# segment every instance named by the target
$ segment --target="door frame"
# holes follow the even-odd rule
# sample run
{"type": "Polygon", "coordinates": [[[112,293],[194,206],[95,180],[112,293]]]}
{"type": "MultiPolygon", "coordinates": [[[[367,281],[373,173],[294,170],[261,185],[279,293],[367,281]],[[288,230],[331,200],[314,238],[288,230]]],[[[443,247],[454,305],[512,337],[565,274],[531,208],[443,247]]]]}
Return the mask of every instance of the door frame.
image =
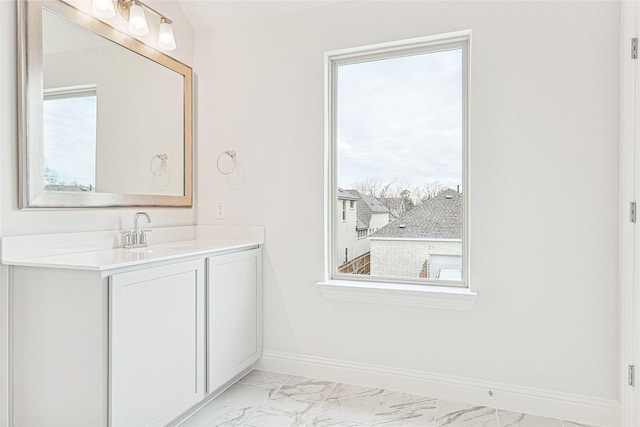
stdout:
{"type": "Polygon", "coordinates": [[[640,262],[636,248],[640,243],[640,229],[631,222],[630,203],[640,201],[637,192],[640,187],[638,169],[640,162],[638,158],[640,150],[640,136],[638,131],[640,122],[638,88],[638,59],[632,59],[631,52],[632,38],[637,38],[640,8],[637,1],[621,1],[620,64],[620,136],[619,227],[619,268],[618,272],[619,288],[619,311],[620,333],[619,344],[619,395],[621,406],[621,424],[627,426],[640,425],[640,405],[637,387],[631,387],[628,383],[628,366],[633,365],[640,369],[638,356],[640,355],[640,290],[639,285],[640,262]]]}

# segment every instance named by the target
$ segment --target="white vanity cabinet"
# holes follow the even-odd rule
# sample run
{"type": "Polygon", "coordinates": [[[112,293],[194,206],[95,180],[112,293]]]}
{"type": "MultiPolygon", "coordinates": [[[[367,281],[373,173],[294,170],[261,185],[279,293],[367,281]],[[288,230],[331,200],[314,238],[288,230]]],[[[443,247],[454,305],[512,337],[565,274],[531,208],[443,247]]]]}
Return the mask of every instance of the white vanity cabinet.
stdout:
{"type": "Polygon", "coordinates": [[[208,311],[208,391],[212,392],[228,382],[248,368],[261,357],[262,345],[262,269],[261,248],[215,256],[207,258],[208,284],[207,295],[208,311]]]}
{"type": "Polygon", "coordinates": [[[262,349],[262,242],[192,240],[157,246],[141,252],[118,249],[36,258],[4,260],[10,283],[10,427],[124,427],[163,426],[171,423],[246,371],[260,358],[262,349]]]}
{"type": "Polygon", "coordinates": [[[205,338],[204,261],[199,260],[110,275],[110,328],[110,377],[111,427],[146,426],[163,426],[204,398],[204,375],[205,338]]]}

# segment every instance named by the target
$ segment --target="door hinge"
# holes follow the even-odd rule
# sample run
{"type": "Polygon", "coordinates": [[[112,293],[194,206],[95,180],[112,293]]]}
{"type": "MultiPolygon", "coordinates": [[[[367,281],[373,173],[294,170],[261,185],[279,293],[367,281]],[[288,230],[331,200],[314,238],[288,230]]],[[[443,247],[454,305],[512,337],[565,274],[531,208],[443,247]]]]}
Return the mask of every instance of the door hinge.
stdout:
{"type": "Polygon", "coordinates": [[[635,365],[629,365],[628,368],[628,385],[631,386],[635,386],[635,365]]]}
{"type": "Polygon", "coordinates": [[[638,57],[638,38],[632,38],[631,41],[631,55],[632,59],[637,59],[638,57]]]}
{"type": "Polygon", "coordinates": [[[630,222],[632,223],[636,223],[636,202],[630,202],[630,222]]]}

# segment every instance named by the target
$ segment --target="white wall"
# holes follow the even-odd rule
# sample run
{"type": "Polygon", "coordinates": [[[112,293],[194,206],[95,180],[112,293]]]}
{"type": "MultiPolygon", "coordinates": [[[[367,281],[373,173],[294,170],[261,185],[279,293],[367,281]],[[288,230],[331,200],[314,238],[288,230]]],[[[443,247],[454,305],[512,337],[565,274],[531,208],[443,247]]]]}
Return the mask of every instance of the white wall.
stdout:
{"type": "Polygon", "coordinates": [[[196,33],[196,68],[199,76],[198,109],[198,223],[214,223],[214,200],[227,200],[227,219],[218,224],[266,224],[264,328],[265,350],[389,366],[607,399],[617,399],[617,258],[619,7],[618,2],[363,2],[346,2],[255,23],[196,33]],[[323,278],[323,57],[324,51],[471,28],[473,32],[471,92],[471,284],[480,296],[471,312],[327,301],[313,285],[323,278]],[[246,174],[242,186],[233,186],[210,165],[221,151],[234,147],[246,174]],[[293,215],[289,203],[292,193],[302,210],[293,215]]]}
{"type": "MultiPolygon", "coordinates": [[[[3,11],[0,41],[0,59],[3,69],[8,71],[1,76],[0,89],[2,96],[0,115],[1,130],[0,139],[0,175],[1,193],[0,198],[2,221],[0,225],[0,236],[47,233],[108,230],[132,227],[133,215],[138,209],[98,209],[63,211],[21,211],[18,207],[18,189],[17,150],[18,146],[16,122],[17,113],[16,108],[16,49],[15,2],[0,1],[0,7],[3,11]]],[[[157,1],[149,3],[167,13],[176,23],[175,30],[179,48],[170,55],[189,65],[193,65],[193,48],[194,32],[181,10],[175,1],[157,1]]],[[[167,209],[145,208],[151,215],[151,227],[175,225],[190,225],[195,223],[195,209],[167,209]]],[[[114,18],[112,24],[118,24],[121,18],[114,18]]],[[[91,3],[75,1],[79,5],[91,3]]]]}
{"type": "Polygon", "coordinates": [[[385,226],[389,224],[389,220],[390,216],[389,213],[384,213],[382,214],[372,214],[370,221],[369,228],[369,230],[374,230],[369,232],[372,233],[385,226]]]}

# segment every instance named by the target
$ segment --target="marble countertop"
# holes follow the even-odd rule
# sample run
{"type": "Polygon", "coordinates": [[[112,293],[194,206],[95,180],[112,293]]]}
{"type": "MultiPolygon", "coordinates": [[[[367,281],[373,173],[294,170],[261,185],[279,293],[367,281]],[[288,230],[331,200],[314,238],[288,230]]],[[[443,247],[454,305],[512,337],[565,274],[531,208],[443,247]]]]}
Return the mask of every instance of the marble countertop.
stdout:
{"type": "Polygon", "coordinates": [[[101,271],[134,266],[153,262],[168,261],[193,256],[211,254],[230,251],[247,249],[261,245],[262,241],[253,239],[235,240],[212,240],[196,239],[149,245],[148,247],[131,249],[118,248],[38,257],[26,257],[3,259],[5,265],[68,269],[101,271]]]}

